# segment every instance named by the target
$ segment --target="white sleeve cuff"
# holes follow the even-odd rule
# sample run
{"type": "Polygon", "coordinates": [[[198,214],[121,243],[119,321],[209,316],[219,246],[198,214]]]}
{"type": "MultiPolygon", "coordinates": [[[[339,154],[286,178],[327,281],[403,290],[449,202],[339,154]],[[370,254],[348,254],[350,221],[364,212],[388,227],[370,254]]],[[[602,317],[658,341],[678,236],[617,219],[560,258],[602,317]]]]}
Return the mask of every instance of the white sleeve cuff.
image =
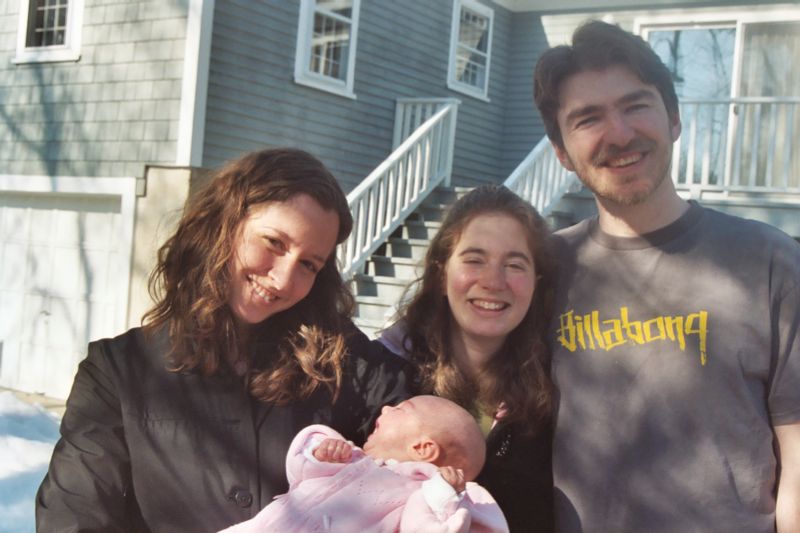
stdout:
{"type": "Polygon", "coordinates": [[[435,475],[422,483],[422,493],[425,500],[428,505],[438,518],[444,519],[444,515],[448,514],[454,510],[462,500],[464,493],[456,493],[455,489],[448,483],[444,479],[438,472],[435,475]]]}
{"type": "Polygon", "coordinates": [[[308,460],[316,464],[322,463],[314,456],[314,452],[319,445],[326,439],[320,435],[313,435],[307,442],[302,451],[303,456],[308,460]]]}

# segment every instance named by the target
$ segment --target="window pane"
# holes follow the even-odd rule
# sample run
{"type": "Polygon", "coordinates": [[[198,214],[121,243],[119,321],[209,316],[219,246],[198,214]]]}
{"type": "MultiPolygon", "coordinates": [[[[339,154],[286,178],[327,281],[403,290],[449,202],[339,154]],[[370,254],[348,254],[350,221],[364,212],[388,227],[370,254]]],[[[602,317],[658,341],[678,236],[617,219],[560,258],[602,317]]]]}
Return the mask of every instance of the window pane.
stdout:
{"type": "Polygon", "coordinates": [[[486,86],[490,19],[474,11],[462,6],[460,13],[455,63],[455,80],[462,83],[484,90],[486,86]]]}
{"type": "Polygon", "coordinates": [[[346,79],[350,32],[350,24],[334,18],[316,12],[314,19],[314,32],[312,40],[310,64],[309,68],[312,72],[342,80],[346,79]]]}
{"type": "Polygon", "coordinates": [[[39,47],[65,44],[67,14],[68,0],[31,0],[29,7],[29,16],[28,33],[26,37],[26,46],[33,47],[39,47]]]}
{"type": "Polygon", "coordinates": [[[735,37],[735,28],[700,28],[653,31],[649,33],[648,40],[653,48],[671,72],[679,98],[728,98],[731,94],[731,82],[735,37]]]}
{"type": "Polygon", "coordinates": [[[458,81],[483,89],[485,83],[486,63],[486,57],[460,47],[457,53],[457,77],[458,81]]]}
{"type": "MultiPolygon", "coordinates": [[[[748,140],[742,143],[741,180],[761,185],[766,182],[779,184],[785,181],[786,185],[797,187],[800,182],[800,152],[797,148],[797,140],[800,129],[800,114],[792,105],[773,103],[745,106],[739,110],[738,117],[742,138],[748,140]]],[[[800,67],[796,59],[800,54],[800,22],[764,22],[744,25],[740,91],[742,96],[757,97],[800,97],[800,67]]]]}
{"type": "Polygon", "coordinates": [[[340,15],[349,19],[352,17],[352,0],[316,0],[317,8],[340,15]]]}
{"type": "Polygon", "coordinates": [[[741,96],[800,96],[800,67],[796,58],[800,57],[800,22],[772,22],[770,23],[754,23],[745,25],[743,54],[741,96]]]}
{"type": "MultiPolygon", "coordinates": [[[[648,36],[649,42],[671,73],[679,100],[702,99],[717,99],[726,100],[730,97],[735,38],[735,28],[709,27],[651,31],[648,36]]],[[[728,105],[704,105],[685,105],[681,107],[683,130],[681,137],[681,156],[678,168],[678,182],[687,184],[690,174],[692,183],[699,183],[703,172],[703,154],[707,154],[708,178],[709,184],[719,184],[724,171],[726,134],[728,127],[728,105]],[[694,151],[695,157],[692,169],[687,168],[689,149],[694,151]]]]}
{"type": "Polygon", "coordinates": [[[459,44],[486,53],[487,51],[488,28],[489,22],[488,18],[482,16],[466,8],[462,8],[460,25],[459,30],[459,44]]]}

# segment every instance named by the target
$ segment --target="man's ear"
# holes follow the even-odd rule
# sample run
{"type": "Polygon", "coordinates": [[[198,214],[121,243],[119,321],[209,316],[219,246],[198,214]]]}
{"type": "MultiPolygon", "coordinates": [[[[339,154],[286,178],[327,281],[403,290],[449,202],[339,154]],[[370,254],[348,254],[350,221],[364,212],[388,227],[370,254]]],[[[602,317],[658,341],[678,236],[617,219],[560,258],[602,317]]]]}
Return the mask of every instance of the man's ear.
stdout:
{"type": "Polygon", "coordinates": [[[679,112],[675,112],[674,116],[669,117],[670,119],[670,130],[672,141],[675,142],[679,137],[682,130],[681,121],[679,112]]]}
{"type": "Polygon", "coordinates": [[[562,165],[568,170],[574,172],[575,170],[574,166],[565,149],[550,141],[555,151],[557,157],[562,165]]]}
{"type": "Polygon", "coordinates": [[[416,460],[435,464],[440,457],[442,451],[438,443],[427,437],[423,436],[412,445],[412,454],[416,460]]]}

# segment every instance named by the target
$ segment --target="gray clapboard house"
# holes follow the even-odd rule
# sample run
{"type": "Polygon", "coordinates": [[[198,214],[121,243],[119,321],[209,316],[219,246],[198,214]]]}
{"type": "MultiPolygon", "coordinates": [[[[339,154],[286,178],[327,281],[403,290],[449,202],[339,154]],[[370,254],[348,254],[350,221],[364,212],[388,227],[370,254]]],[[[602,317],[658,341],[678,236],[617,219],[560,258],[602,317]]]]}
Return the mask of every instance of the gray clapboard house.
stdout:
{"type": "MultiPolygon", "coordinates": [[[[376,267],[381,261],[403,265],[415,259],[392,258],[390,242],[407,240],[413,221],[435,231],[435,222],[420,222],[425,205],[440,202],[433,189],[505,182],[549,214],[573,221],[593,210],[572,177],[556,165],[531,98],[531,70],[542,49],[565,42],[578,23],[590,17],[614,21],[648,39],[674,71],[683,102],[684,133],[672,167],[682,194],[776,224],[799,237],[800,156],[795,149],[800,133],[800,9],[796,2],[515,0],[0,0],[0,385],[64,398],[88,340],[118,333],[139,322],[147,306],[146,279],[156,251],[191,191],[202,183],[204,172],[244,152],[266,146],[298,146],[309,150],[328,164],[347,191],[358,223],[352,239],[339,251],[343,269],[368,291],[402,276],[376,267]]],[[[376,325],[365,313],[358,318],[366,328],[376,325]]]]}

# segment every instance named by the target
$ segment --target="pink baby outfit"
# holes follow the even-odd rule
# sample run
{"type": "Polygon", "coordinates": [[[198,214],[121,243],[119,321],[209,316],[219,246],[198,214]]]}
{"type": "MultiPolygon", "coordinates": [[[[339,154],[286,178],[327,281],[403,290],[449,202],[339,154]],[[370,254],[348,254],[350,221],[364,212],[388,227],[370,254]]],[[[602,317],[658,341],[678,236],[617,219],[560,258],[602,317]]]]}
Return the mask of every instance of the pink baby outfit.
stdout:
{"type": "Polygon", "coordinates": [[[344,439],[340,434],[327,426],[312,425],[299,432],[290,446],[286,462],[289,492],[278,497],[255,517],[226,529],[223,533],[270,532],[293,533],[320,532],[343,533],[413,532],[428,533],[463,532],[484,533],[507,532],[508,528],[501,511],[489,493],[479,485],[469,481],[463,494],[457,496],[450,486],[451,495],[438,493],[435,485],[447,484],[441,478],[435,465],[422,462],[408,462],[383,464],[365,455],[361,449],[355,448],[350,462],[346,464],[319,462],[310,453],[312,446],[326,438],[344,439]]]}

